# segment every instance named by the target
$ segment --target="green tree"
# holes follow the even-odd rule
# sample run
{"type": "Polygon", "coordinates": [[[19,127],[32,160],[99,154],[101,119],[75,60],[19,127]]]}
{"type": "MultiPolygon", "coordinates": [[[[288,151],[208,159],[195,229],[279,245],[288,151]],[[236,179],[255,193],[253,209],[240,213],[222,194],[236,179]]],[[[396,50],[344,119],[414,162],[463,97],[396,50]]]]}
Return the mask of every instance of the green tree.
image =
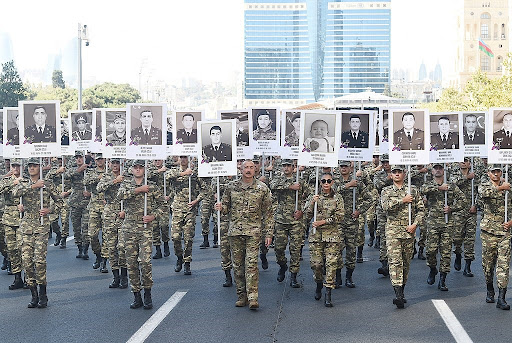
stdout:
{"type": "Polygon", "coordinates": [[[62,117],[68,117],[68,110],[76,110],[78,107],[78,90],[71,88],[55,88],[51,86],[47,86],[43,87],[39,87],[32,90],[36,93],[34,100],[60,100],[60,111],[62,117]]]}
{"type": "Polygon", "coordinates": [[[60,88],[64,89],[65,87],[65,82],[63,78],[63,74],[61,70],[54,70],[52,76],[52,86],[55,88],[60,88]]]}
{"type": "Polygon", "coordinates": [[[84,90],[83,95],[83,104],[84,109],[101,108],[106,108],[125,107],[127,103],[139,102],[141,99],[139,92],[128,84],[116,84],[107,82],[105,83],[93,86],[84,90]]]}
{"type": "Polygon", "coordinates": [[[27,99],[26,89],[24,85],[14,64],[13,60],[10,61],[2,64],[2,71],[0,75],[0,108],[7,107],[14,107],[18,106],[18,101],[27,99]]]}

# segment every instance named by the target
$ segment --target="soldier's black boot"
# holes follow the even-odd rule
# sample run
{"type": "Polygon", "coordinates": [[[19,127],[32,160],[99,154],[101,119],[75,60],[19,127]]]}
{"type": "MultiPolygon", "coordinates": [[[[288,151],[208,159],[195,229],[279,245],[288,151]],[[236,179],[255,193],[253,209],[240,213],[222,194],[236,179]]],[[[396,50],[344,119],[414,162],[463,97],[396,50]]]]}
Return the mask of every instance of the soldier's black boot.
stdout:
{"type": "Polygon", "coordinates": [[[96,254],[96,259],[92,266],[94,270],[95,269],[98,269],[100,267],[101,259],[101,254],[96,254]]]}
{"type": "Polygon", "coordinates": [[[54,246],[59,246],[60,242],[62,238],[61,233],[59,232],[56,233],[56,238],[54,244],[54,246]]]}
{"type": "Polygon", "coordinates": [[[445,282],[446,280],[447,273],[443,272],[440,272],[440,277],[438,285],[438,289],[442,291],[448,291],[448,289],[445,282]]]}
{"type": "Polygon", "coordinates": [[[164,257],[166,257],[170,256],[169,242],[168,244],[168,242],[164,242],[164,257]]]}
{"type": "Polygon", "coordinates": [[[286,263],[281,265],[280,264],[280,268],[278,272],[277,280],[278,282],[282,282],[285,278],[285,274],[288,268],[286,263]]]}
{"type": "Polygon", "coordinates": [[[9,287],[8,286],[9,290],[13,290],[23,288],[24,284],[22,279],[21,276],[21,272],[17,272],[19,273],[15,273],[15,277],[13,282],[9,287]]]}
{"type": "Polygon", "coordinates": [[[40,308],[46,308],[48,303],[48,299],[46,291],[46,285],[39,285],[39,301],[37,307],[40,308]]]}
{"type": "Polygon", "coordinates": [[[314,298],[316,299],[314,300],[320,300],[322,296],[323,282],[317,282],[316,287],[315,294],[314,298]]]}
{"type": "Polygon", "coordinates": [[[184,265],[184,275],[191,275],[192,273],[191,274],[190,262],[185,262],[184,265]]]}
{"type": "Polygon", "coordinates": [[[389,270],[388,261],[386,260],[382,260],[381,262],[382,266],[378,268],[378,274],[380,274],[384,276],[384,277],[388,277],[389,275],[389,270]]]}
{"type": "Polygon", "coordinates": [[[473,262],[469,259],[466,259],[465,262],[465,267],[463,273],[463,275],[469,277],[473,277],[474,275],[471,270],[471,262],[473,262]]]}
{"type": "Polygon", "coordinates": [[[357,247],[356,262],[359,263],[363,263],[363,254],[362,256],[363,249],[363,245],[357,247]]]}
{"type": "Polygon", "coordinates": [[[487,289],[486,302],[489,303],[494,303],[495,301],[495,297],[494,299],[495,293],[492,281],[491,283],[487,283],[487,289]]]}
{"type": "Polygon", "coordinates": [[[324,303],[325,307],[333,307],[333,305],[331,299],[331,288],[326,287],[324,303]]]}
{"type": "Polygon", "coordinates": [[[505,299],[507,289],[505,288],[499,288],[499,293],[497,302],[496,307],[501,309],[504,310],[510,310],[510,305],[508,305],[505,299]]]}
{"type": "Polygon", "coordinates": [[[427,284],[432,285],[435,283],[435,279],[437,274],[437,268],[435,267],[430,267],[430,271],[427,280],[427,284]]]}
{"type": "Polygon", "coordinates": [[[200,249],[205,249],[209,247],[208,235],[203,235],[203,242],[200,246],[200,249]]]}
{"type": "Polygon", "coordinates": [[[89,260],[88,250],[89,246],[89,244],[85,244],[84,246],[83,244],[83,254],[82,259],[85,260],[89,260]]]}
{"type": "Polygon", "coordinates": [[[144,291],[144,306],[143,304],[144,309],[152,309],[153,307],[151,293],[151,288],[145,288],[144,291]]]}
{"type": "Polygon", "coordinates": [[[297,278],[297,273],[291,273],[290,276],[290,286],[293,288],[300,288],[300,284],[297,281],[296,276],[297,278]]]}
{"type": "Polygon", "coordinates": [[[162,258],[162,254],[160,245],[156,245],[155,247],[156,251],[154,255],[151,257],[154,259],[160,259],[162,258]]]}
{"type": "Polygon", "coordinates": [[[8,260],[5,254],[3,260],[1,267],[0,268],[2,270],[6,270],[7,268],[8,260]]]}
{"type": "Polygon", "coordinates": [[[143,303],[140,291],[138,292],[134,292],[134,301],[130,304],[130,308],[132,309],[136,309],[142,307],[143,305],[143,303]]]}
{"type": "Polygon", "coordinates": [[[13,275],[12,270],[12,266],[11,261],[8,261],[7,270],[7,274],[9,275],[13,275]]]}
{"type": "Polygon", "coordinates": [[[355,288],[355,285],[352,280],[352,276],[354,269],[347,268],[346,273],[346,275],[345,286],[349,288],[355,288]]]}
{"type": "Polygon", "coordinates": [[[37,285],[30,285],[29,288],[31,292],[31,296],[32,296],[31,300],[28,305],[28,308],[35,308],[38,306],[39,300],[37,288],[37,285]]]}
{"type": "Polygon", "coordinates": [[[120,283],[119,287],[120,289],[124,289],[128,287],[128,281],[127,268],[121,268],[121,272],[120,283]]]}
{"type": "Polygon", "coordinates": [[[177,259],[176,265],[174,271],[176,272],[180,272],[182,270],[183,264],[183,258],[182,256],[178,256],[177,259]]]}
{"type": "Polygon", "coordinates": [[[231,273],[231,269],[230,271],[229,269],[224,271],[225,273],[225,281],[222,286],[225,287],[232,287],[233,283],[231,273]]]}
{"type": "Polygon", "coordinates": [[[419,249],[418,253],[417,258],[421,260],[426,260],[426,258],[424,254],[424,247],[420,246],[419,249]]]}
{"type": "Polygon", "coordinates": [[[454,269],[457,271],[460,271],[461,269],[461,261],[462,257],[460,253],[457,253],[455,259],[454,265],[454,269]]]}
{"type": "Polygon", "coordinates": [[[113,276],[113,280],[112,281],[109,285],[109,288],[119,288],[120,282],[120,278],[119,269],[113,269],[112,272],[113,276]]]}
{"type": "Polygon", "coordinates": [[[262,269],[266,270],[267,268],[268,270],[268,263],[267,259],[266,254],[260,253],[260,257],[262,266],[262,269]]]}
{"type": "Polygon", "coordinates": [[[78,251],[78,255],[77,253],[76,258],[81,258],[79,259],[83,258],[83,254],[82,245],[77,245],[78,251]]]}
{"type": "Polygon", "coordinates": [[[404,303],[407,303],[407,301],[405,297],[404,288],[405,290],[405,284],[401,286],[404,299],[404,303]]]}
{"type": "Polygon", "coordinates": [[[377,236],[375,240],[374,248],[379,249],[380,249],[381,237],[379,236],[377,236]]]}
{"type": "Polygon", "coordinates": [[[375,236],[374,232],[370,232],[370,238],[369,236],[368,246],[371,247],[372,247],[374,242],[375,236]]]}
{"type": "Polygon", "coordinates": [[[62,237],[60,243],[60,247],[58,248],[62,249],[65,249],[66,247],[66,237],[62,237]]]}
{"type": "Polygon", "coordinates": [[[393,305],[394,303],[397,307],[398,308],[403,309],[404,307],[404,299],[403,290],[402,286],[394,286],[395,295],[395,299],[393,299],[393,305]]]}
{"type": "Polygon", "coordinates": [[[219,247],[218,242],[218,235],[216,234],[214,234],[213,242],[213,246],[211,247],[216,248],[218,248],[219,247]]]}
{"type": "Polygon", "coordinates": [[[103,273],[108,273],[107,263],[107,259],[106,258],[102,258],[100,265],[100,272],[103,273]]]}
{"type": "Polygon", "coordinates": [[[341,272],[341,268],[337,269],[336,270],[335,285],[335,289],[337,289],[341,287],[343,283],[342,280],[341,272]]]}

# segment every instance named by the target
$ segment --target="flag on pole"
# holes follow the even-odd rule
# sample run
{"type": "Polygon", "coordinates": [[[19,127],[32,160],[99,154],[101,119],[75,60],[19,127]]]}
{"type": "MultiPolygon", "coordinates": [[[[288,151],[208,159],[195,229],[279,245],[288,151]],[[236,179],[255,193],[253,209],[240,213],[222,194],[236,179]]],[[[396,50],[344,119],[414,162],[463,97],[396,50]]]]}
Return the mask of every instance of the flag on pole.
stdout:
{"type": "Polygon", "coordinates": [[[481,38],[479,38],[479,49],[481,50],[490,57],[494,57],[494,54],[490,48],[485,44],[481,38]]]}

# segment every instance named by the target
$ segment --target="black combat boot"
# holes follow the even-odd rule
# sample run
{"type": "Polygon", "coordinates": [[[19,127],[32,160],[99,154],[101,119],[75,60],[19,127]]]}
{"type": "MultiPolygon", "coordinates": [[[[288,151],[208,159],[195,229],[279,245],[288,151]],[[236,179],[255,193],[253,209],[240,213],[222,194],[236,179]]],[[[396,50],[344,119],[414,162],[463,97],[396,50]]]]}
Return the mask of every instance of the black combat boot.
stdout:
{"type": "Polygon", "coordinates": [[[31,296],[32,296],[31,300],[28,305],[28,308],[35,308],[38,306],[39,300],[38,294],[37,285],[33,284],[35,285],[30,285],[29,288],[31,292],[31,296]]]}
{"type": "Polygon", "coordinates": [[[128,287],[128,281],[127,268],[121,268],[121,272],[120,283],[119,287],[120,289],[124,289],[128,287]]]}
{"type": "Polygon", "coordinates": [[[461,261],[462,257],[460,253],[456,253],[455,261],[454,264],[454,268],[456,271],[460,271],[461,269],[461,261]]]}
{"type": "Polygon", "coordinates": [[[214,234],[213,242],[213,246],[211,247],[216,248],[220,247],[219,246],[218,241],[218,235],[216,234],[214,234]]]}
{"type": "Polygon", "coordinates": [[[430,271],[427,280],[427,284],[432,285],[435,283],[435,279],[437,274],[437,268],[435,267],[430,267],[430,271]]]}
{"type": "Polygon", "coordinates": [[[486,302],[489,303],[494,303],[495,301],[495,297],[494,299],[495,293],[492,281],[491,283],[487,283],[487,289],[486,302]]]}
{"type": "Polygon", "coordinates": [[[119,269],[113,269],[112,272],[113,276],[113,280],[112,281],[109,285],[109,288],[119,288],[120,282],[120,278],[119,269]]]}
{"type": "Polygon", "coordinates": [[[1,267],[0,268],[2,270],[6,270],[7,268],[8,260],[5,254],[3,260],[1,267]]]}
{"type": "Polygon", "coordinates": [[[176,272],[180,272],[182,270],[183,264],[183,258],[182,256],[178,256],[177,259],[176,265],[174,271],[176,272]]]}
{"type": "Polygon", "coordinates": [[[134,292],[134,301],[130,304],[130,308],[132,309],[136,309],[142,307],[143,305],[143,303],[140,291],[138,292],[134,292]]]}
{"type": "Polygon", "coordinates": [[[269,267],[268,262],[266,255],[267,254],[261,253],[260,252],[260,257],[261,261],[262,269],[266,270],[269,267]]]}
{"type": "Polygon", "coordinates": [[[7,288],[10,290],[14,290],[18,289],[23,288],[24,284],[22,279],[21,276],[21,272],[15,273],[15,277],[13,283],[7,288]]]}
{"type": "Polygon", "coordinates": [[[375,240],[374,248],[379,249],[380,249],[381,239],[380,235],[379,237],[378,235],[375,240]]]}
{"type": "Polygon", "coordinates": [[[12,266],[11,261],[8,261],[7,270],[7,274],[10,275],[14,275],[12,271],[12,266]]]}
{"type": "Polygon", "coordinates": [[[326,287],[324,302],[325,307],[333,307],[333,305],[331,299],[331,288],[326,287]]]}
{"type": "Polygon", "coordinates": [[[162,258],[162,254],[160,245],[155,245],[156,252],[155,253],[152,257],[154,259],[160,259],[162,258]]]}
{"type": "Polygon", "coordinates": [[[466,259],[465,262],[465,267],[463,273],[464,276],[469,277],[473,277],[474,275],[471,270],[471,262],[473,262],[469,259],[466,259]]]}
{"type": "Polygon", "coordinates": [[[191,274],[190,262],[185,262],[184,265],[184,275],[191,275],[192,273],[191,274]]]}
{"type": "Polygon", "coordinates": [[[88,250],[89,246],[89,244],[85,244],[84,246],[83,244],[83,254],[82,259],[85,260],[89,260],[88,250]]]}
{"type": "Polygon", "coordinates": [[[297,273],[293,273],[293,271],[290,275],[290,286],[293,288],[300,288],[300,284],[297,281],[296,276],[297,278],[297,273]]]}
{"type": "Polygon", "coordinates": [[[370,238],[369,236],[368,246],[371,247],[372,247],[374,242],[375,236],[374,232],[370,232],[370,238]]]}
{"type": "Polygon", "coordinates": [[[393,305],[394,303],[397,307],[398,308],[403,309],[404,307],[404,299],[403,290],[402,286],[394,286],[395,295],[395,299],[393,299],[393,305]]]}
{"type": "Polygon", "coordinates": [[[349,288],[355,288],[355,285],[352,280],[352,276],[354,269],[347,268],[346,273],[346,275],[345,286],[349,288]]]}
{"type": "Polygon", "coordinates": [[[356,260],[357,263],[363,263],[363,245],[357,247],[356,260]]]}
{"type": "Polygon", "coordinates": [[[153,307],[151,293],[151,288],[144,288],[144,306],[143,304],[144,309],[152,309],[153,307]]]}
{"type": "Polygon", "coordinates": [[[229,269],[224,271],[225,273],[225,281],[222,286],[225,287],[232,287],[233,283],[231,275],[231,271],[229,269]]]}
{"type": "Polygon", "coordinates": [[[341,268],[337,269],[336,270],[335,285],[335,289],[337,289],[341,287],[343,283],[342,280],[341,272],[341,268]]]}
{"type": "Polygon", "coordinates": [[[381,262],[382,266],[378,268],[378,274],[380,274],[384,276],[384,277],[388,277],[389,275],[389,269],[388,262],[387,260],[383,260],[379,262],[381,262]]]}
{"type": "Polygon", "coordinates": [[[288,268],[286,263],[281,265],[280,264],[280,268],[278,272],[277,280],[278,282],[282,282],[285,278],[285,274],[288,268]]]}
{"type": "Polygon", "coordinates": [[[510,305],[508,305],[505,299],[507,289],[505,288],[499,288],[499,293],[497,302],[496,307],[501,309],[504,310],[510,310],[510,305]]]}
{"type": "Polygon", "coordinates": [[[203,242],[200,246],[200,249],[205,249],[209,247],[210,247],[208,239],[208,235],[203,235],[203,242]]]}
{"type": "Polygon", "coordinates": [[[78,246],[77,244],[78,251],[78,255],[77,253],[76,258],[81,258],[79,259],[83,258],[83,249],[81,244],[79,244],[78,246]]]}
{"type": "Polygon", "coordinates": [[[421,260],[426,260],[426,258],[424,254],[424,247],[420,246],[419,249],[418,253],[417,258],[421,260]]]}
{"type": "Polygon", "coordinates": [[[166,257],[170,256],[169,242],[168,244],[168,242],[164,242],[164,257],[166,257]]]}
{"type": "Polygon", "coordinates": [[[314,295],[315,300],[320,300],[322,296],[323,282],[317,282],[316,284],[315,297],[314,295]]]}
{"type": "Polygon", "coordinates": [[[445,282],[446,280],[447,273],[443,272],[440,272],[440,277],[438,285],[438,289],[442,291],[448,291],[448,289],[445,282]]]}
{"type": "Polygon", "coordinates": [[[92,266],[94,270],[95,269],[98,269],[100,267],[101,259],[101,254],[96,254],[96,259],[92,266]]]}
{"type": "Polygon", "coordinates": [[[404,303],[407,303],[407,301],[405,297],[404,288],[405,290],[405,284],[404,284],[400,287],[402,288],[402,292],[404,297],[404,303]]]}
{"type": "Polygon", "coordinates": [[[60,247],[58,248],[62,249],[65,249],[66,247],[66,237],[62,237],[60,243],[60,247]]]}
{"type": "Polygon", "coordinates": [[[37,307],[40,308],[46,308],[48,303],[48,299],[46,291],[46,285],[39,285],[39,301],[37,307]]]}
{"type": "Polygon", "coordinates": [[[61,233],[59,232],[56,233],[56,238],[54,244],[54,246],[59,246],[60,242],[62,238],[61,233]]]}
{"type": "Polygon", "coordinates": [[[103,273],[108,273],[107,263],[107,259],[106,258],[102,258],[100,265],[100,272],[103,273]]]}

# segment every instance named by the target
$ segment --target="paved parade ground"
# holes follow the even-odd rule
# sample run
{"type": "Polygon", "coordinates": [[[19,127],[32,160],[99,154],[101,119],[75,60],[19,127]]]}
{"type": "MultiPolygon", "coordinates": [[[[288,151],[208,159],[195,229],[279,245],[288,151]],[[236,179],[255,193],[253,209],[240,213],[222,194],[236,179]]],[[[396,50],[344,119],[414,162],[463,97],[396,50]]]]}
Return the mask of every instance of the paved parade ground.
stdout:
{"type": "Polygon", "coordinates": [[[192,276],[174,272],[175,256],[152,261],[154,285],[152,291],[154,308],[150,310],[128,308],[133,298],[129,289],[108,289],[112,273],[104,274],[92,269],[94,254],[89,261],[74,258],[77,252],[72,240],[64,250],[49,244],[48,261],[48,309],[27,309],[30,298],[30,290],[9,291],[7,287],[14,279],[3,270],[0,274],[0,315],[2,319],[2,342],[129,342],[220,342],[472,342],[509,342],[512,312],[496,309],[495,304],[485,304],[485,286],[481,264],[481,244],[478,231],[476,247],[476,260],[472,266],[475,277],[469,279],[453,269],[447,278],[448,293],[439,291],[436,284],[429,286],[426,281],[429,270],[424,261],[414,258],[405,294],[408,301],[404,310],[397,309],[392,303],[394,293],[389,280],[377,274],[378,263],[378,249],[365,246],[363,263],[357,264],[354,274],[355,289],[343,287],[332,292],[333,309],[324,307],[323,300],[315,301],[313,296],[315,285],[309,263],[309,252],[306,245],[298,279],[302,287],[294,290],[289,285],[289,272],[283,284],[276,281],[278,268],[273,250],[269,252],[269,270],[260,270],[259,309],[255,311],[235,307],[236,295],[235,287],[223,288],[224,274],[221,269],[219,248],[198,249],[202,240],[200,225],[196,225],[196,237],[193,251],[192,276]]]}

